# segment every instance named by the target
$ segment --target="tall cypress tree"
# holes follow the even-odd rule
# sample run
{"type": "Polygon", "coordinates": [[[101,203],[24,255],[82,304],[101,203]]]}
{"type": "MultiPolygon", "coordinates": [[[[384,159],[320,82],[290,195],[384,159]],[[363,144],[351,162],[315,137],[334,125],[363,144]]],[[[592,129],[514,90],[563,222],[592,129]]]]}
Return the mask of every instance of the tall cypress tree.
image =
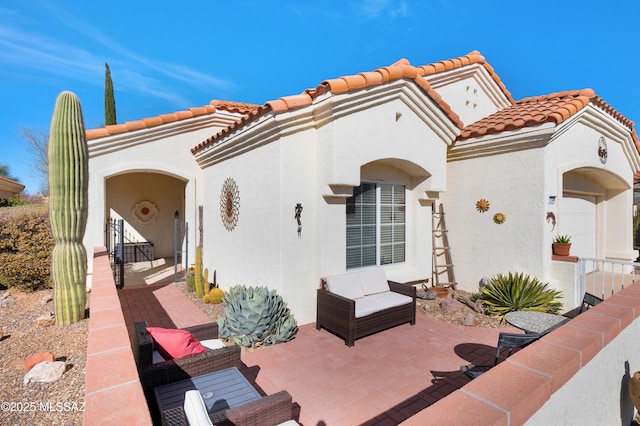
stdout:
{"type": "Polygon", "coordinates": [[[105,90],[104,97],[105,125],[114,125],[117,123],[116,118],[116,113],[115,100],[111,75],[109,67],[107,63],[105,63],[105,90]]]}

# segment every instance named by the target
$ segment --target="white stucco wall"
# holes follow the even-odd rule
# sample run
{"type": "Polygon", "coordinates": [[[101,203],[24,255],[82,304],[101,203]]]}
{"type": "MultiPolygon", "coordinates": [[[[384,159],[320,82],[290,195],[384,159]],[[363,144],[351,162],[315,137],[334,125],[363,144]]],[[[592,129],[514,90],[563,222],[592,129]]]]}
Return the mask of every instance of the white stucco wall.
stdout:
{"type": "MultiPolygon", "coordinates": [[[[104,226],[109,213],[106,201],[106,182],[108,178],[129,173],[146,172],[163,174],[184,182],[184,209],[181,213],[185,221],[190,223],[190,245],[189,252],[193,254],[195,247],[197,204],[196,199],[199,195],[198,179],[201,172],[190,151],[192,147],[210,137],[222,128],[221,121],[210,115],[176,122],[154,127],[88,141],[89,149],[89,211],[85,236],[83,241],[88,251],[95,247],[104,245],[104,226]]],[[[161,186],[152,184],[153,188],[129,188],[143,200],[151,192],[161,191],[161,186]]],[[[89,273],[92,269],[92,257],[89,258],[89,273]]]]}
{"type": "Polygon", "coordinates": [[[597,197],[597,256],[625,260],[634,260],[636,256],[633,250],[632,220],[634,163],[637,161],[638,153],[629,147],[629,142],[603,117],[599,117],[591,109],[586,113],[560,128],[558,135],[546,149],[547,157],[546,168],[548,193],[557,195],[557,202],[554,210],[557,216],[557,227],[554,234],[564,234],[561,213],[563,190],[579,194],[589,194],[597,197]],[[607,163],[602,163],[598,154],[598,141],[603,136],[607,142],[607,163]]]}
{"type": "Polygon", "coordinates": [[[385,268],[389,279],[404,280],[428,278],[431,272],[431,210],[426,198],[426,190],[444,189],[446,144],[416,111],[411,97],[424,96],[411,90],[384,103],[367,104],[368,100],[345,106],[339,97],[331,97],[315,105],[315,110],[303,109],[269,118],[202,154],[203,159],[231,150],[233,145],[246,147],[241,156],[231,156],[203,169],[203,178],[206,183],[204,266],[217,271],[218,281],[223,289],[238,284],[275,288],[288,304],[300,325],[315,321],[316,291],[321,277],[346,271],[346,199],[361,180],[391,181],[407,185],[407,262],[385,268]],[[220,193],[224,180],[229,177],[236,181],[240,194],[240,211],[237,227],[232,231],[225,230],[220,217],[220,193]],[[294,210],[297,203],[302,204],[302,233],[298,236],[294,210]],[[334,114],[332,119],[315,125],[312,118],[321,112],[334,114]],[[267,128],[280,128],[280,137],[273,137],[266,143],[267,128]],[[305,123],[294,132],[286,131],[290,123],[305,123]]]}
{"type": "Polygon", "coordinates": [[[426,76],[426,79],[430,84],[459,117],[465,126],[484,118],[511,104],[506,96],[495,82],[487,70],[480,64],[473,64],[466,67],[458,68],[448,71],[426,76]]]}
{"type": "Polygon", "coordinates": [[[446,214],[456,278],[461,288],[470,291],[477,291],[479,279],[501,273],[524,272],[566,292],[570,300],[574,299],[575,284],[560,276],[556,277],[551,261],[552,253],[551,246],[555,235],[564,234],[562,211],[563,191],[579,194],[597,194],[597,228],[598,256],[630,260],[634,259],[631,226],[633,165],[638,153],[629,151],[628,142],[623,136],[612,131],[611,123],[589,110],[555,129],[546,125],[465,142],[452,150],[453,155],[448,167],[448,187],[442,198],[446,214]],[[598,155],[598,140],[603,134],[609,142],[608,159],[604,165],[598,155]],[[483,197],[491,203],[491,209],[485,213],[476,212],[475,203],[483,197]],[[507,221],[500,226],[492,222],[493,215],[498,211],[506,213],[507,221]],[[479,152],[486,148],[486,154],[472,154],[470,148],[475,142],[479,152]],[[550,215],[555,216],[555,227],[550,215]]]}
{"type": "Polygon", "coordinates": [[[640,341],[637,337],[640,332],[640,321],[636,319],[599,352],[589,363],[582,368],[539,409],[525,424],[533,426],[542,425],[601,425],[630,424],[635,411],[628,395],[628,380],[634,372],[640,370],[640,361],[637,354],[640,353],[640,341]]]}
{"type": "Polygon", "coordinates": [[[544,236],[548,231],[544,213],[546,208],[544,182],[539,165],[544,162],[544,153],[542,149],[508,151],[502,154],[451,162],[448,166],[448,187],[440,200],[443,204],[458,288],[473,292],[478,290],[479,280],[510,272],[522,272],[538,277],[543,275],[543,257],[547,251],[544,246],[544,236]],[[487,199],[491,205],[489,211],[481,213],[476,210],[476,202],[481,199],[487,199]],[[498,212],[506,213],[506,221],[502,224],[495,224],[492,217],[498,212]]]}

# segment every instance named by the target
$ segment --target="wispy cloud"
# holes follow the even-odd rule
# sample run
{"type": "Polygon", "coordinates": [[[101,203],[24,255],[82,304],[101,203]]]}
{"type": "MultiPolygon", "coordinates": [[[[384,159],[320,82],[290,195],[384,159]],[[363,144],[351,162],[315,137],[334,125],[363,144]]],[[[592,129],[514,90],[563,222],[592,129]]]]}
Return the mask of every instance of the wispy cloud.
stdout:
{"type": "Polygon", "coordinates": [[[360,11],[366,18],[377,18],[382,16],[386,16],[394,19],[400,17],[405,17],[409,14],[408,5],[405,0],[363,0],[360,5],[360,11]]]}
{"type": "MultiPolygon", "coordinates": [[[[165,100],[183,106],[189,102],[176,92],[187,86],[205,91],[217,90],[228,91],[234,88],[233,83],[180,64],[161,62],[137,53],[118,43],[92,26],[50,3],[40,5],[46,8],[50,17],[82,36],[84,47],[79,47],[63,40],[46,34],[24,29],[22,25],[10,25],[5,21],[0,23],[0,62],[13,68],[17,72],[62,76],[91,84],[101,85],[103,81],[105,62],[109,62],[113,74],[118,76],[116,90],[131,92],[165,100]],[[86,41],[94,44],[96,48],[90,51],[86,41]]],[[[15,15],[11,10],[0,8],[0,16],[15,15]]],[[[30,24],[28,28],[39,28],[30,24]]]]}

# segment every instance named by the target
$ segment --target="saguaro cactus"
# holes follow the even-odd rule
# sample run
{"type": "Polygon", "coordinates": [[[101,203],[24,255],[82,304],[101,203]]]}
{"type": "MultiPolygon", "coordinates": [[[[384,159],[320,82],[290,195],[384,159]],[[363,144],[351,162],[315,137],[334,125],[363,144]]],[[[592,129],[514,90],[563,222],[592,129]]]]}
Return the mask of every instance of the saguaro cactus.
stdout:
{"type": "Polygon", "coordinates": [[[55,319],[57,325],[68,325],[82,320],[85,315],[87,259],[86,251],[82,243],[86,226],[88,206],[88,162],[87,147],[83,117],[80,103],[76,94],[66,91],[58,95],[51,123],[48,150],[49,172],[49,214],[55,245],[52,254],[51,273],[53,284],[55,319]]]}
{"type": "Polygon", "coordinates": [[[202,247],[196,247],[195,262],[195,288],[197,296],[202,299],[204,295],[204,290],[202,264],[202,247]]]}

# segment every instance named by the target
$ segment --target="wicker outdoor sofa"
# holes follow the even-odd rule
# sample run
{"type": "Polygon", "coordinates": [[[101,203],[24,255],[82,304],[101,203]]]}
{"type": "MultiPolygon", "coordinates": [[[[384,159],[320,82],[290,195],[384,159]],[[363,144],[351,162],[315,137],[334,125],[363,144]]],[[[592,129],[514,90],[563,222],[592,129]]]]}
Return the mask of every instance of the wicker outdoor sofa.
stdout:
{"type": "Polygon", "coordinates": [[[317,290],[317,310],[316,329],[324,328],[342,338],[347,346],[353,346],[356,339],[376,333],[386,329],[407,323],[415,326],[416,316],[416,291],[415,287],[387,280],[383,269],[370,269],[361,271],[326,277],[321,279],[321,288],[317,290]]]}
{"type": "MultiPolygon", "coordinates": [[[[163,385],[234,367],[241,369],[243,365],[240,358],[241,348],[236,345],[224,347],[163,362],[153,363],[154,346],[152,337],[147,330],[147,322],[137,322],[135,328],[133,350],[140,379],[154,423],[166,425],[188,425],[183,407],[179,407],[159,413],[154,393],[154,388],[163,385]]],[[[292,397],[288,392],[282,391],[271,395],[265,396],[256,401],[210,414],[209,416],[213,424],[255,425],[276,425],[292,419],[292,397]]],[[[182,329],[190,332],[200,341],[218,338],[218,323],[209,323],[182,329]]]]}

